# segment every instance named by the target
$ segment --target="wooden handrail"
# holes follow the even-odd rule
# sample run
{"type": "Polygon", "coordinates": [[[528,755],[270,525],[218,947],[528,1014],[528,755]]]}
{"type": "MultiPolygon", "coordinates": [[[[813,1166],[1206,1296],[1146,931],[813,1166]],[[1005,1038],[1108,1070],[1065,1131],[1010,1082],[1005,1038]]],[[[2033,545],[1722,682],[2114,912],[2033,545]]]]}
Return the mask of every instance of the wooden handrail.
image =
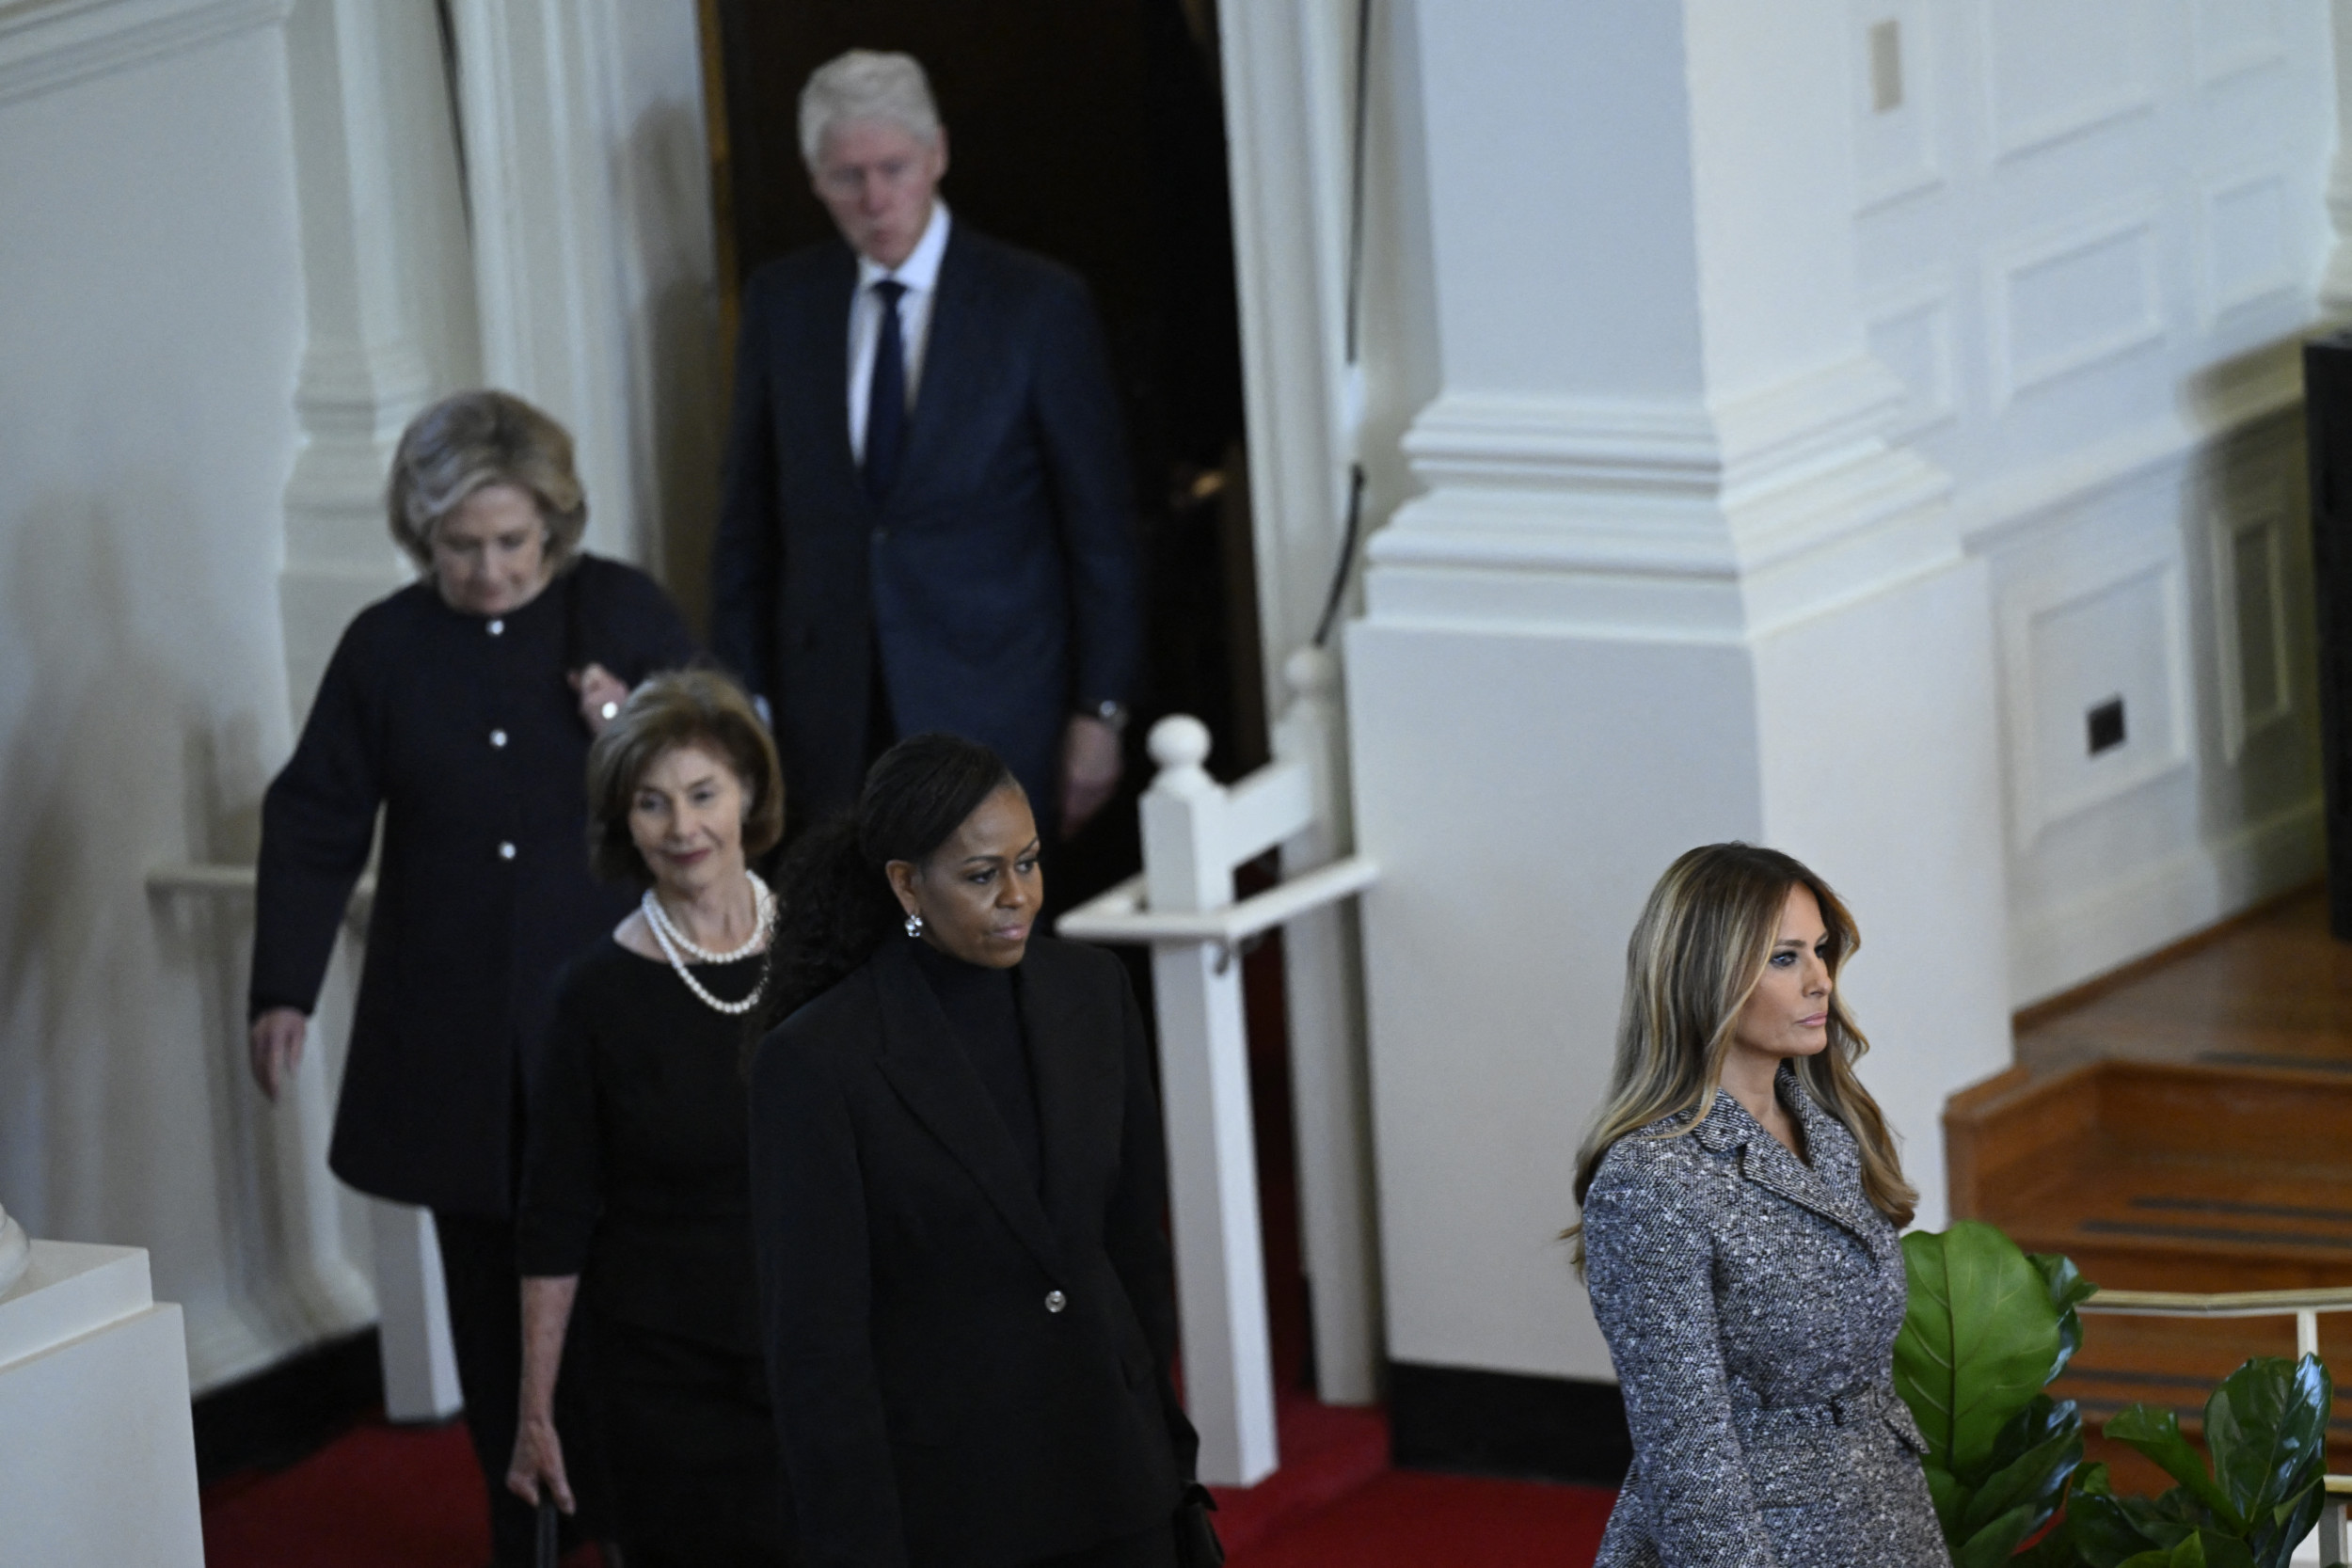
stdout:
{"type": "Polygon", "coordinates": [[[2336,1288],[2204,1293],[2103,1289],[2077,1306],[2080,1312],[2122,1315],[2200,1317],[2240,1317],[2286,1316],[2308,1312],[2352,1311],[2352,1288],[2336,1288]]]}

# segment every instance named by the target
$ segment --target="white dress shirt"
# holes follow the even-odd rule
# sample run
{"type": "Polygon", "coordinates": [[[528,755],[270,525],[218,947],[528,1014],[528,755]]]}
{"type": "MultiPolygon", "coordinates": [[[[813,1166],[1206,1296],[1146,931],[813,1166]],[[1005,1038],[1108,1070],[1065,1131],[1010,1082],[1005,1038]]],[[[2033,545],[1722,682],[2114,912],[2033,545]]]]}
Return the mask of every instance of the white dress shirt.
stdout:
{"type": "Polygon", "coordinates": [[[947,242],[950,223],[946,203],[934,198],[932,214],[916,246],[897,269],[887,269],[861,255],[858,261],[858,286],[850,310],[848,398],[849,431],[853,461],[864,463],[869,393],[882,322],[882,302],[871,286],[886,278],[906,286],[897,305],[905,360],[904,382],[909,412],[915,404],[940,266],[947,242]]]}

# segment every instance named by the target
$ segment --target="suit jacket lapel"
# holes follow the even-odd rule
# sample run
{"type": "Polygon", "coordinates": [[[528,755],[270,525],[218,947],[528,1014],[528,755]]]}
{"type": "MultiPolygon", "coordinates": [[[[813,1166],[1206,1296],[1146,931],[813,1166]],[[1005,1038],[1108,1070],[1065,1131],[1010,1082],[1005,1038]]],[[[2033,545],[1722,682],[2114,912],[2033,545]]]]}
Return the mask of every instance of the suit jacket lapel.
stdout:
{"type": "Polygon", "coordinates": [[[921,372],[898,475],[884,504],[897,502],[939,468],[938,451],[960,422],[952,406],[959,389],[968,383],[969,368],[982,350],[980,325],[984,289],[973,270],[972,255],[960,225],[951,229],[941,264],[922,353],[921,372]]]}
{"type": "Polygon", "coordinates": [[[1045,1207],[1060,1233],[1101,1213],[1103,1194],[1093,1189],[1100,1176],[1115,1167],[1123,1110],[1120,1056],[1115,1046],[1122,1021],[1100,1016],[1080,986],[1069,982],[1068,954],[1051,941],[1035,941],[1017,974],[1038,1105],[1043,1157],[1045,1207]]]}
{"type": "Polygon", "coordinates": [[[904,949],[892,942],[878,953],[873,977],[881,997],[884,1039],[881,1067],[902,1100],[973,1179],[1013,1232],[1049,1272],[1060,1273],[1060,1255],[1048,1218],[1010,1136],[921,973],[904,949]]]}
{"type": "Polygon", "coordinates": [[[863,480],[850,440],[849,388],[851,312],[858,287],[857,259],[846,243],[836,242],[829,247],[821,283],[809,297],[812,325],[809,341],[823,349],[809,355],[798,369],[812,401],[813,416],[809,428],[818,434],[823,459],[836,484],[863,508],[867,504],[863,480]]]}

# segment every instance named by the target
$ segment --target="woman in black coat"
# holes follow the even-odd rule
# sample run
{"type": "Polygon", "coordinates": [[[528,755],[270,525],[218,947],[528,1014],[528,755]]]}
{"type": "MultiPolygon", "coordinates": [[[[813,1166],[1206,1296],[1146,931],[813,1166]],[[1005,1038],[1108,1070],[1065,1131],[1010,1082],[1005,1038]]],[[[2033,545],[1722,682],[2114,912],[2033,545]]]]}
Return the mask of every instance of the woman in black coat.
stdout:
{"type": "Polygon", "coordinates": [[[1120,965],[1107,954],[1032,935],[1042,895],[1036,826],[1019,784],[985,747],[936,734],[904,740],[874,764],[855,816],[805,840],[787,873],[788,902],[772,954],[775,1029],[758,1047],[752,1085],[752,1200],[769,1370],[803,1560],[828,1568],[1163,1567],[1178,1562],[1178,1529],[1202,1528],[1187,1500],[1197,1441],[1168,1380],[1175,1336],[1161,1130],[1141,1019],[1120,965]]]}
{"type": "Polygon", "coordinates": [[[769,733],[738,686],[714,671],[657,675],[636,690],[592,749],[588,785],[596,867],[606,879],[642,887],[639,908],[569,964],[558,984],[553,1021],[531,1094],[528,1153],[516,1224],[525,1350],[517,1435],[506,1484],[532,1504],[551,1494],[565,1513],[576,1506],[554,1408],[563,1348],[575,1317],[591,1321],[613,1533],[629,1568],[786,1568],[776,1437],[761,1359],[747,1196],[747,1093],[741,1069],[747,1017],[755,1006],[775,899],[748,863],[783,836],[783,777],[769,733]]]}
{"type": "Polygon", "coordinates": [[[469,1425],[489,1494],[499,1561],[530,1561],[533,1521],[502,1484],[513,1436],[520,1354],[512,1213],[519,1162],[524,1044],[541,1037],[556,969],[627,913],[628,895],[592,878],[585,845],[584,768],[589,741],[637,681],[693,657],[691,639],[663,591],[634,568],[578,553],[587,510],[563,428],[518,398],[475,390],[429,407],[404,433],[387,493],[392,536],[422,568],[421,579],[360,611],[329,662],[295,751],[264,797],[250,1002],[252,1070],[268,1095],[294,1069],[346,905],[383,821],[376,895],[328,1164],[357,1190],[434,1211],[469,1425]]]}

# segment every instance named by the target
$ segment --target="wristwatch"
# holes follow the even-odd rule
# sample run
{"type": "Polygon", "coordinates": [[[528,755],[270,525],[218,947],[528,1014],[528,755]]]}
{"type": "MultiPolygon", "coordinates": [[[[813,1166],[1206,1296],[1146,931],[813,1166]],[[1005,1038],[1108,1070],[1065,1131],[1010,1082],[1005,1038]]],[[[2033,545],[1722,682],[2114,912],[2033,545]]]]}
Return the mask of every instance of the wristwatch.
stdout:
{"type": "Polygon", "coordinates": [[[1123,736],[1129,724],[1130,712],[1125,704],[1113,700],[1106,700],[1091,705],[1082,709],[1083,716],[1096,720],[1107,725],[1117,734],[1123,736]]]}

